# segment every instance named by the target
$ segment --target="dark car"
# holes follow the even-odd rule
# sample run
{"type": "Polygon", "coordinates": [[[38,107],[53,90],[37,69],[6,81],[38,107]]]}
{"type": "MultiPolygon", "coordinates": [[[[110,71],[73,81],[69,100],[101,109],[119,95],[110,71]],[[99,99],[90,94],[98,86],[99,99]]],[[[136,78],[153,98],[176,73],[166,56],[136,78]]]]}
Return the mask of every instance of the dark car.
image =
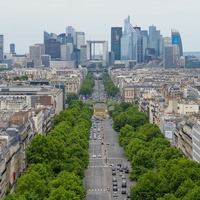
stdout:
{"type": "Polygon", "coordinates": [[[123,172],[123,168],[122,167],[118,169],[120,170],[118,171],[123,172]]]}
{"type": "Polygon", "coordinates": [[[129,169],[127,169],[126,168],[125,173],[129,173],[129,169]]]}
{"type": "Polygon", "coordinates": [[[118,191],[118,190],[117,186],[113,186],[113,191],[118,191]]]}
{"type": "Polygon", "coordinates": [[[112,171],[112,175],[116,175],[116,171],[112,171]]]}
{"type": "Polygon", "coordinates": [[[113,186],[117,186],[117,182],[113,182],[113,186]]]}
{"type": "Polygon", "coordinates": [[[122,186],[124,189],[127,185],[126,184],[126,182],[122,182],[122,186]]]}
{"type": "Polygon", "coordinates": [[[126,194],[126,189],[123,188],[121,191],[121,194],[126,194]]]}

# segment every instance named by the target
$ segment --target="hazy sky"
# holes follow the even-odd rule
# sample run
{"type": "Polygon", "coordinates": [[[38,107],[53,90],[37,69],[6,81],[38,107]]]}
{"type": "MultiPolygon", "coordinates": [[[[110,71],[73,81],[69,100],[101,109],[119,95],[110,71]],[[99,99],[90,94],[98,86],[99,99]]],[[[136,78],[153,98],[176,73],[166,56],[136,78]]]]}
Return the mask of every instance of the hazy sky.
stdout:
{"type": "Polygon", "coordinates": [[[2,0],[0,10],[0,34],[4,34],[4,53],[9,52],[9,43],[15,43],[17,53],[25,53],[29,51],[29,46],[34,44],[43,42],[43,31],[52,32],[58,34],[65,32],[66,27],[72,25],[76,31],[81,31],[85,32],[86,40],[107,40],[109,43],[109,50],[110,48],[110,32],[112,26],[123,26],[125,18],[129,15],[133,26],[141,26],[142,29],[147,29],[151,25],[156,26],[164,37],[171,35],[171,28],[175,28],[179,30],[182,38],[183,46],[183,51],[200,51],[200,25],[199,21],[200,17],[200,0],[97,0],[16,0],[2,0]]]}

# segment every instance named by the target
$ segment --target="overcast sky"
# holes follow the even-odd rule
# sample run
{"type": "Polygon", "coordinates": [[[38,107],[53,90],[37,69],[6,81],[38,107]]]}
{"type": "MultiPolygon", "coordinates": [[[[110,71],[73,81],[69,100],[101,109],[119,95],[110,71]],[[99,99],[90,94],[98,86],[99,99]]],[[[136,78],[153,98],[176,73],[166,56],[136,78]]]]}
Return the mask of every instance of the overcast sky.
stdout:
{"type": "Polygon", "coordinates": [[[200,51],[200,10],[200,0],[117,0],[8,0],[4,1],[2,0],[0,10],[0,34],[4,34],[4,53],[9,52],[9,43],[15,43],[17,53],[28,53],[30,45],[43,42],[43,31],[52,32],[57,34],[64,33],[67,26],[73,26],[76,31],[81,31],[85,32],[86,40],[107,40],[109,43],[109,50],[110,48],[110,32],[112,26],[123,26],[125,18],[129,15],[133,26],[140,26],[143,30],[148,28],[151,25],[156,26],[164,37],[171,35],[171,28],[178,29],[182,37],[183,51],[200,51]]]}

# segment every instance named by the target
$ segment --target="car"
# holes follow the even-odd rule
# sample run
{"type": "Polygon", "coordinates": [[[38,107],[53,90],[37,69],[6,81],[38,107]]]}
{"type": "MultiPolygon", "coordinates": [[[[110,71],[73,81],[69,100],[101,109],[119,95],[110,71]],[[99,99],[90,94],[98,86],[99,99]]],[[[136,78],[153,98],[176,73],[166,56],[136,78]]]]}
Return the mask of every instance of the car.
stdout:
{"type": "Polygon", "coordinates": [[[118,190],[117,186],[113,186],[113,191],[118,191],[118,190]]]}
{"type": "Polygon", "coordinates": [[[121,194],[126,194],[126,189],[122,188],[121,190],[121,194]]]}
{"type": "Polygon", "coordinates": [[[120,171],[119,176],[122,176],[122,172],[121,173],[120,171]]]}
{"type": "Polygon", "coordinates": [[[101,142],[101,146],[102,145],[105,143],[101,142]]]}
{"type": "Polygon", "coordinates": [[[92,157],[92,158],[96,158],[96,157],[95,153],[92,157]]]}
{"type": "Polygon", "coordinates": [[[130,193],[127,193],[127,198],[130,198],[130,193]]]}
{"type": "Polygon", "coordinates": [[[123,172],[123,168],[122,167],[118,169],[120,170],[118,171],[123,172]]]}
{"type": "Polygon", "coordinates": [[[114,191],[116,192],[113,192],[113,197],[118,197],[118,192],[114,191]]]}
{"type": "Polygon", "coordinates": [[[122,175],[122,179],[126,179],[125,175],[123,173],[122,175]]]}
{"type": "Polygon", "coordinates": [[[123,188],[127,187],[126,182],[122,182],[122,188],[123,188]]]}
{"type": "Polygon", "coordinates": [[[112,175],[116,175],[116,171],[112,171],[112,175]]]}
{"type": "Polygon", "coordinates": [[[112,167],[116,166],[112,163],[109,165],[112,167]]]}
{"type": "Polygon", "coordinates": [[[99,153],[98,158],[101,158],[101,154],[100,155],[99,153]]]}
{"type": "Polygon", "coordinates": [[[125,173],[129,173],[129,169],[127,169],[126,168],[125,173]]]}
{"type": "Polygon", "coordinates": [[[107,145],[109,145],[109,142],[107,142],[107,145]]]}
{"type": "Polygon", "coordinates": [[[114,182],[117,182],[117,178],[112,178],[113,183],[114,182]]]}
{"type": "Polygon", "coordinates": [[[117,186],[117,182],[113,182],[113,186],[117,186]]]}

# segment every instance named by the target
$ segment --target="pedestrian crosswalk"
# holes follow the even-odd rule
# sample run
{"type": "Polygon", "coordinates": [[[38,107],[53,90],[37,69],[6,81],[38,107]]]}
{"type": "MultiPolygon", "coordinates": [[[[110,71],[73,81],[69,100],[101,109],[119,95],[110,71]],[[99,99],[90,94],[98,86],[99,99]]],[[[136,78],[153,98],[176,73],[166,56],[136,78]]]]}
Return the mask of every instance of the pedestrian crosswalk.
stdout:
{"type": "Polygon", "coordinates": [[[104,165],[103,167],[103,165],[99,166],[94,166],[90,165],[92,166],[88,166],[88,168],[101,168],[105,167],[103,168],[108,167],[108,165],[104,165]]]}
{"type": "MultiPolygon", "coordinates": [[[[122,158],[115,158],[111,157],[109,158],[108,156],[107,160],[108,159],[112,160],[110,159],[117,160],[122,158]]],[[[95,158],[92,157],[91,159],[104,159],[102,157],[100,158],[97,157],[95,158]]]]}
{"type": "Polygon", "coordinates": [[[99,192],[104,191],[108,191],[105,189],[88,189],[88,192],[92,192],[101,191],[99,192]]]}
{"type": "MultiPolygon", "coordinates": [[[[88,192],[104,192],[108,190],[104,188],[105,189],[87,189],[88,192]]],[[[122,189],[118,189],[118,191],[122,191],[122,189]]]]}

